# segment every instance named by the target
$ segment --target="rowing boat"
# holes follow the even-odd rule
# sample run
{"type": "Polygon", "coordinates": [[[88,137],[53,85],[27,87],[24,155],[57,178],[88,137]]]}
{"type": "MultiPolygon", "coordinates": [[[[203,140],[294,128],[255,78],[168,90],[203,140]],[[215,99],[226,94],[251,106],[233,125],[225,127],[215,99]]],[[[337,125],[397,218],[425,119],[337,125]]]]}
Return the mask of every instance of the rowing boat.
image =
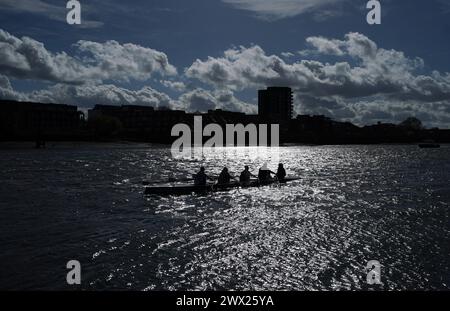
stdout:
{"type": "Polygon", "coordinates": [[[232,182],[228,184],[210,184],[202,186],[198,186],[190,184],[171,185],[161,186],[149,186],[145,188],[145,195],[156,195],[160,196],[177,195],[185,195],[195,193],[205,193],[225,191],[229,191],[236,188],[247,188],[265,186],[272,184],[278,183],[282,183],[282,184],[293,181],[300,180],[300,177],[292,177],[290,178],[286,178],[282,181],[278,181],[275,179],[265,183],[261,183],[257,180],[253,180],[246,184],[242,184],[239,182],[232,182]]]}
{"type": "Polygon", "coordinates": [[[438,148],[440,148],[440,144],[434,143],[423,143],[419,144],[419,147],[423,149],[438,148]]]}
{"type": "Polygon", "coordinates": [[[224,191],[229,191],[236,188],[247,188],[265,186],[272,184],[278,183],[282,183],[282,184],[293,181],[300,180],[300,177],[293,177],[287,178],[281,181],[273,180],[265,183],[261,183],[257,180],[253,180],[246,184],[242,184],[239,182],[232,182],[228,184],[210,184],[202,186],[198,186],[190,184],[189,185],[183,184],[179,185],[157,186],[149,186],[145,188],[145,195],[156,195],[160,196],[171,195],[183,195],[195,193],[204,193],[224,191]]]}

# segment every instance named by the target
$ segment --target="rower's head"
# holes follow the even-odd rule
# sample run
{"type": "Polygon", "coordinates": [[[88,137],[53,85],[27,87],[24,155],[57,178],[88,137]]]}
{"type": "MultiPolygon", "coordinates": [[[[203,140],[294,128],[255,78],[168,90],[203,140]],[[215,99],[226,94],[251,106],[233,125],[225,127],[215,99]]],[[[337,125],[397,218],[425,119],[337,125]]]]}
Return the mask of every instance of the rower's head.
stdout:
{"type": "Polygon", "coordinates": [[[281,168],[283,168],[283,164],[281,163],[279,163],[278,167],[281,168]]]}
{"type": "Polygon", "coordinates": [[[226,167],[224,167],[223,170],[223,172],[228,172],[228,168],[226,167]]]}
{"type": "Polygon", "coordinates": [[[246,165],[245,168],[246,172],[247,171],[249,170],[249,166],[246,165]]]}
{"type": "Polygon", "coordinates": [[[202,167],[200,167],[200,171],[203,172],[205,171],[205,169],[202,165],[202,167]]]}

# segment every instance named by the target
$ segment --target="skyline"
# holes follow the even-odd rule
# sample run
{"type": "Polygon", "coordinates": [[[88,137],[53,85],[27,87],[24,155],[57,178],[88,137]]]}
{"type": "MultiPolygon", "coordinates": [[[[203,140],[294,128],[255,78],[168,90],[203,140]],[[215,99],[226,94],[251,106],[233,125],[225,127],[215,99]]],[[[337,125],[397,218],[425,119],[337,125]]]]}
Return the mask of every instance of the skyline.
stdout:
{"type": "Polygon", "coordinates": [[[137,1],[135,7],[130,8],[115,1],[83,4],[83,20],[80,26],[65,25],[66,6],[56,1],[2,0],[0,4],[1,21],[0,40],[0,98],[76,105],[88,110],[96,104],[163,106],[190,111],[218,109],[255,113],[257,109],[256,89],[272,85],[293,87],[295,93],[294,110],[296,114],[322,114],[337,120],[363,125],[379,122],[398,123],[411,116],[421,119],[427,127],[450,128],[450,45],[448,37],[450,5],[436,0],[423,5],[418,1],[382,1],[383,24],[370,27],[365,21],[365,0],[356,5],[344,0],[320,1],[313,2],[302,0],[265,1],[239,0],[178,2],[174,1],[137,1]],[[427,12],[438,12],[431,21],[427,12]],[[17,18],[26,18],[23,22],[17,24],[17,18]]]}

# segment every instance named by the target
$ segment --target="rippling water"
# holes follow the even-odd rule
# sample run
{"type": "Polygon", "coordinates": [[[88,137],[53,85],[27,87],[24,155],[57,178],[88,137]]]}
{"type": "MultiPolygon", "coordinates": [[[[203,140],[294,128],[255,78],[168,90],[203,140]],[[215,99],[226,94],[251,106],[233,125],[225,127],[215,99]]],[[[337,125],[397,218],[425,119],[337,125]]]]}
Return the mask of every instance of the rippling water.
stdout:
{"type": "Polygon", "coordinates": [[[214,176],[224,164],[234,172],[240,171],[243,164],[249,162],[249,152],[239,148],[222,162],[212,155],[199,162],[172,159],[169,149],[138,145],[124,148],[116,146],[90,146],[66,147],[43,150],[0,150],[0,265],[0,289],[70,289],[66,282],[66,263],[73,258],[82,262],[82,289],[189,290],[327,290],[366,289],[364,268],[368,260],[379,260],[382,265],[382,289],[450,289],[450,145],[434,150],[423,150],[413,146],[332,146],[279,148],[289,175],[300,175],[305,179],[287,185],[235,190],[203,196],[192,195],[162,198],[143,196],[142,180],[159,180],[173,173],[190,176],[202,162],[214,176]]]}

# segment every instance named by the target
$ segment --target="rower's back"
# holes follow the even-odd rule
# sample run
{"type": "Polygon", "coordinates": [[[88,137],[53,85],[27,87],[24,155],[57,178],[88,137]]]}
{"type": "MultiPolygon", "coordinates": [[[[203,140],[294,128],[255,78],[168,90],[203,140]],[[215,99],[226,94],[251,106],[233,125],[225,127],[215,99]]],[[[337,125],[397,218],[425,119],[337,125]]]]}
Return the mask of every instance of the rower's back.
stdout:
{"type": "Polygon", "coordinates": [[[239,179],[241,183],[249,183],[250,181],[251,175],[249,171],[247,170],[245,170],[241,172],[240,177],[239,179]]]}
{"type": "Polygon", "coordinates": [[[231,180],[231,176],[228,172],[228,171],[223,170],[225,171],[222,171],[218,178],[218,184],[229,184],[231,180]]]}
{"type": "Polygon", "coordinates": [[[203,167],[202,167],[198,173],[194,175],[194,182],[195,186],[202,186],[206,185],[207,181],[207,176],[203,167]]]}
{"type": "Polygon", "coordinates": [[[258,173],[258,179],[260,183],[266,183],[270,181],[270,172],[271,171],[267,170],[260,169],[258,173]]]}
{"type": "Polygon", "coordinates": [[[286,176],[286,172],[284,168],[283,164],[279,164],[278,169],[276,175],[278,179],[278,180],[282,181],[284,180],[286,176]]]}

